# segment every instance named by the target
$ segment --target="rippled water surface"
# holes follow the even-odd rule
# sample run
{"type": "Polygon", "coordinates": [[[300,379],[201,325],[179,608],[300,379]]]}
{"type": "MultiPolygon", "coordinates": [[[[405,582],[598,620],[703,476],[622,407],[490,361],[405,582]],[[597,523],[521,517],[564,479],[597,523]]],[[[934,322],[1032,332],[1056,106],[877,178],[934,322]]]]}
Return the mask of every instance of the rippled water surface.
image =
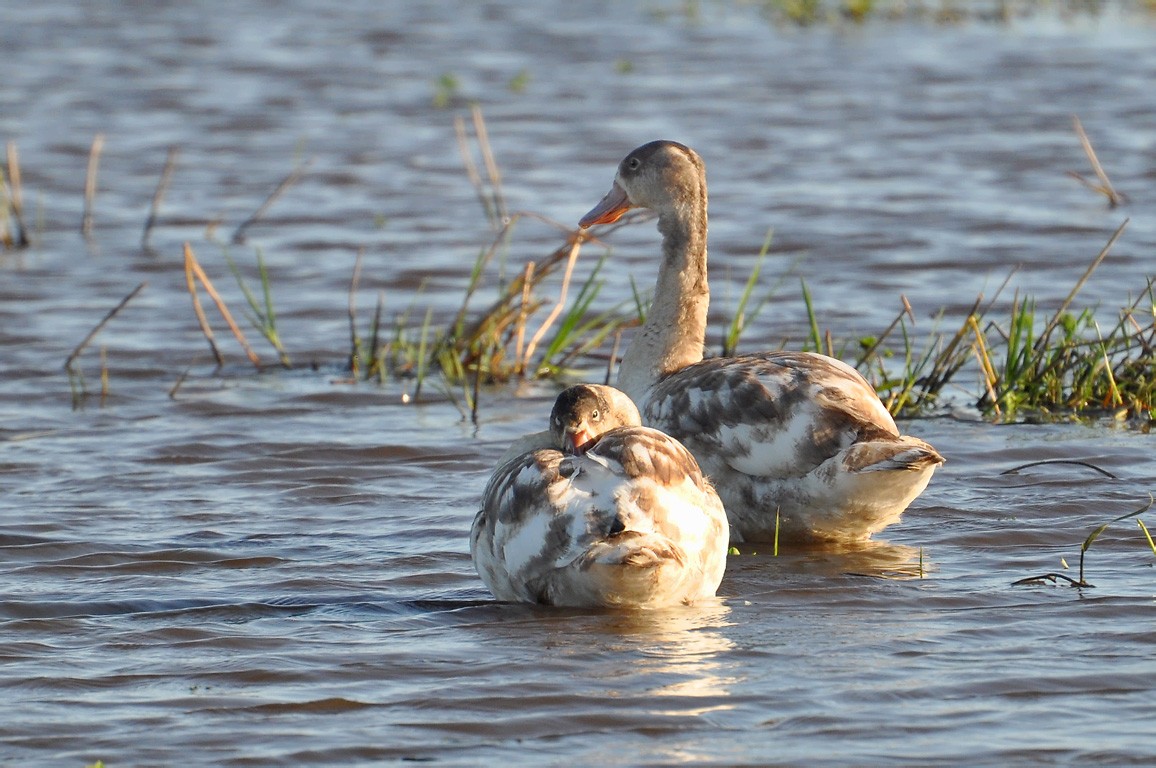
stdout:
{"type": "MultiPolygon", "coordinates": [[[[978,294],[1026,292],[1054,308],[1125,217],[1126,232],[1079,298],[1112,314],[1146,287],[1156,250],[1155,18],[1139,11],[1069,16],[1060,9],[1010,22],[778,25],[747,3],[324,3],[71,3],[46,1],[3,9],[0,137],[18,146],[32,248],[0,251],[0,763],[16,765],[301,765],[429,760],[445,764],[1149,764],[1156,759],[1153,554],[1132,520],[1111,525],[1086,554],[1090,589],[1011,585],[1014,580],[1078,565],[1080,541],[1099,524],[1144,505],[1156,482],[1151,435],[1099,425],[998,426],[958,417],[904,423],[949,458],[924,495],[875,545],[858,552],[744,552],[730,561],[718,604],[649,614],[547,610],[493,603],[471,568],[466,535],[493,461],[512,437],[544,426],[553,384],[483,389],[477,426],[436,383],[414,404],[413,380],[377,384],[347,380],[348,288],[357,252],[363,252],[358,317],[363,328],[379,291],[389,314],[449,318],[492,231],[462,167],[452,120],[482,106],[509,207],[571,225],[607,190],[617,161],[633,146],[663,136],[695,146],[710,168],[714,327],[733,307],[769,228],[775,240],[760,292],[776,296],[742,339],[748,350],[808,332],[798,279],[807,281],[821,322],[841,339],[881,331],[908,298],[923,330],[943,308],[954,325],[978,294]],[[216,373],[187,296],[180,248],[187,240],[232,307],[244,306],[224,255],[253,280],[256,248],[269,268],[280,330],[295,368],[254,373],[222,325],[217,336],[229,363],[216,373]],[[1089,173],[1071,117],[1078,114],[1127,205],[1114,211],[1066,172],[1089,173]],[[78,358],[83,384],[64,375],[64,359],[105,314],[140,282],[148,284],[78,358]],[[104,136],[89,239],[79,234],[87,156],[96,133],[104,136]],[[170,146],[180,154],[147,251],[140,234],[170,146]],[[305,172],[233,246],[231,233],[298,166],[305,172]],[[1115,477],[1072,462],[1006,471],[1045,458],[1090,462],[1115,477]]],[[[614,233],[599,306],[609,309],[652,281],[658,234],[645,224],[614,233]]],[[[503,259],[509,271],[558,247],[564,236],[548,222],[523,218],[503,259]]],[[[967,405],[969,379],[952,395],[967,405]]],[[[500,279],[495,260],[483,294],[500,279]]]]}

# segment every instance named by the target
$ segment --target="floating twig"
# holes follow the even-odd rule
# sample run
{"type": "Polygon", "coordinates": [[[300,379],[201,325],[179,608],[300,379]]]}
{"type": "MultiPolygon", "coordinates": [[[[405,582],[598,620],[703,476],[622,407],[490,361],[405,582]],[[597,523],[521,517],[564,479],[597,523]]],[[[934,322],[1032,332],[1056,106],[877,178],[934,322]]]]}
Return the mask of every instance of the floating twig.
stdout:
{"type": "Polygon", "coordinates": [[[1037,466],[1056,464],[1065,464],[1081,466],[1091,469],[1111,479],[1119,479],[1116,475],[1089,462],[1081,460],[1061,459],[1049,459],[1025,463],[1004,471],[999,475],[1007,475],[1016,474],[1021,470],[1037,466]]]}

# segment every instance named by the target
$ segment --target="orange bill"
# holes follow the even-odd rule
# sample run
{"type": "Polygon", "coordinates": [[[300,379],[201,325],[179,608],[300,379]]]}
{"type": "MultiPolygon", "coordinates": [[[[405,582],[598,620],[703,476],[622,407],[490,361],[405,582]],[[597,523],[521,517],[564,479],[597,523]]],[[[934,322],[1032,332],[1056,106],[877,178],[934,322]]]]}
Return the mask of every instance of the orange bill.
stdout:
{"type": "Polygon", "coordinates": [[[615,222],[625,213],[633,207],[623,189],[615,182],[611,189],[599,203],[580,220],[579,227],[586,228],[595,224],[606,224],[615,222]]]}
{"type": "Polygon", "coordinates": [[[573,431],[568,431],[567,434],[572,444],[573,452],[578,455],[583,455],[594,441],[592,434],[584,429],[580,428],[573,431]]]}

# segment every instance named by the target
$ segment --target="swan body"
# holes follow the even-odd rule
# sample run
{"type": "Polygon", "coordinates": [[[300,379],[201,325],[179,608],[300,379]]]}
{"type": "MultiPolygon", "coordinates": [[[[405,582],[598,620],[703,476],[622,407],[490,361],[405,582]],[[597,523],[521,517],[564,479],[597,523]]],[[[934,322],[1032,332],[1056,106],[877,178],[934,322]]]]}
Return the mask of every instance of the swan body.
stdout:
{"type": "Polygon", "coordinates": [[[768,541],[777,537],[782,541],[855,543],[895,522],[926,486],[943,457],[925,441],[903,435],[869,383],[853,368],[834,358],[815,353],[769,352],[703,360],[709,292],[707,277],[707,195],[704,163],[694,151],[676,142],[656,141],[635,149],[621,162],[610,192],[580,222],[581,228],[614,221],[632,207],[656,210],[664,244],[652,309],[622,358],[617,385],[638,403],[644,422],[684,442],[715,486],[727,509],[733,541],[768,541]]]}
{"type": "Polygon", "coordinates": [[[581,385],[564,391],[554,405],[550,429],[519,443],[525,450],[502,463],[490,479],[471,530],[471,553],[479,576],[498,600],[578,607],[658,607],[691,603],[714,596],[723,576],[728,545],[728,522],[721,502],[687,448],[658,430],[641,426],[638,410],[624,394],[607,386],[581,385]]]}

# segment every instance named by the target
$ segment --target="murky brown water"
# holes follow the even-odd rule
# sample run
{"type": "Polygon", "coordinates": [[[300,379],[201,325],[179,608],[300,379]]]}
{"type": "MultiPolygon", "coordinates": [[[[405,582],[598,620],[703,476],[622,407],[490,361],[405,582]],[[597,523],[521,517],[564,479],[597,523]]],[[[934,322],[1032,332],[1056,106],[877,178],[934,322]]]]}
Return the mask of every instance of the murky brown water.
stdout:
{"type": "MultiPolygon", "coordinates": [[[[49,1],[6,8],[1,25],[0,136],[19,145],[34,248],[0,253],[0,692],[0,762],[23,765],[332,764],[418,759],[450,764],[1148,764],[1155,758],[1154,559],[1131,520],[1109,528],[1087,554],[1091,589],[1010,586],[1016,579],[1078,563],[1079,543],[1095,525],[1142,505],[1156,484],[1152,436],[1100,426],[997,426],[948,418],[906,424],[949,457],[927,492],[876,547],[857,553],[744,554],[731,561],[719,606],[647,615],[538,610],[492,603],[469,564],[466,532],[494,459],[511,437],[542,426],[553,391],[548,385],[485,392],[476,428],[436,387],[422,405],[401,403],[412,383],[345,383],[346,293],[357,249],[364,249],[362,324],[381,289],[391,313],[455,310],[476,254],[492,235],[461,166],[451,120],[476,99],[483,107],[511,206],[571,224],[600,197],[625,151],[657,136],[688,142],[707,159],[712,187],[712,275],[719,318],[732,308],[769,226],[776,232],[766,289],[797,263],[743,343],[748,349],[806,332],[796,274],[808,281],[821,319],[839,337],[881,331],[907,294],[925,328],[941,306],[959,312],[1021,264],[1013,285],[1055,306],[1125,216],[1129,229],[1083,296],[1112,312],[1144,287],[1156,248],[1155,20],[1143,14],[1051,15],[1005,24],[776,27],[743,3],[703,4],[690,19],[674,4],[477,3],[457,6],[401,3],[77,4],[49,1]],[[230,252],[250,272],[256,245],[270,266],[280,329],[297,369],[255,375],[219,328],[230,366],[215,376],[185,293],[179,247],[187,239],[234,308],[243,305],[219,245],[298,162],[310,170],[230,252]],[[1128,206],[1116,212],[1064,174],[1087,166],[1070,124],[1078,113],[1128,206]],[[76,410],[63,360],[99,319],[141,280],[149,285],[79,359],[89,394],[76,410]],[[94,133],[106,135],[91,243],[79,237],[85,161],[94,133]],[[150,254],[138,242],[169,146],[182,150],[150,254]],[[1117,475],[1112,480],[1074,464],[1000,473],[1039,459],[1085,459],[1117,475]],[[441,74],[458,81],[450,108],[432,105],[441,74]],[[98,346],[106,347],[110,395],[101,403],[98,346]]],[[[658,235],[650,224],[616,234],[602,305],[630,298],[629,275],[649,286],[658,235]]],[[[519,225],[506,260],[511,269],[558,246],[556,230],[528,220],[519,225]]]]}

